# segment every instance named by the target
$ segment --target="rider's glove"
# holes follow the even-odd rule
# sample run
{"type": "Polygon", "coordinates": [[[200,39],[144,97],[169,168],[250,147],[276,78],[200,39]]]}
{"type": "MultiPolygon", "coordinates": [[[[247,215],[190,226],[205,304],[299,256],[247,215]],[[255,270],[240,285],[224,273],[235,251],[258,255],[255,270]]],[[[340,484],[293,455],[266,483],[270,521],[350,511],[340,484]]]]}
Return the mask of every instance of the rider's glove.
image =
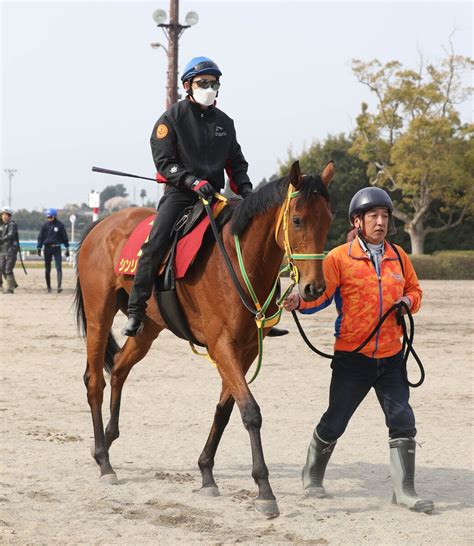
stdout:
{"type": "Polygon", "coordinates": [[[252,185],[247,183],[239,187],[239,194],[245,199],[246,197],[252,193],[252,185]]]}
{"type": "Polygon", "coordinates": [[[40,256],[41,256],[41,248],[37,248],[37,255],[40,256]]]}
{"type": "Polygon", "coordinates": [[[66,249],[65,255],[67,259],[70,255],[70,253],[69,249],[66,249]]]}
{"type": "Polygon", "coordinates": [[[214,187],[206,180],[197,180],[192,184],[191,189],[197,192],[199,196],[205,199],[212,197],[215,192],[214,187]]]}

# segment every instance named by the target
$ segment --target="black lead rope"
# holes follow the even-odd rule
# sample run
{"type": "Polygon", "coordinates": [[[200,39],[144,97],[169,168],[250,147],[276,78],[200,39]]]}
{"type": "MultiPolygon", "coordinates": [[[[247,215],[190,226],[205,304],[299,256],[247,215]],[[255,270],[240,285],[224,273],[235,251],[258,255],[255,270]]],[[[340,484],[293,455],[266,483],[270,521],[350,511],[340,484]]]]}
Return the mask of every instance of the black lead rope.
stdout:
{"type": "MultiPolygon", "coordinates": [[[[397,323],[402,326],[403,338],[403,345],[402,349],[403,355],[403,361],[406,366],[410,352],[413,355],[419,367],[420,373],[420,377],[419,381],[415,383],[411,383],[407,377],[408,385],[413,388],[421,386],[425,378],[425,373],[423,365],[413,347],[414,331],[414,323],[412,315],[408,306],[403,302],[399,302],[388,309],[383,315],[366,340],[355,349],[347,354],[357,354],[366,346],[375,335],[387,318],[393,311],[397,311],[397,323]],[[410,325],[410,330],[408,334],[404,317],[402,314],[402,309],[405,309],[410,325]]],[[[305,342],[310,349],[317,354],[322,357],[330,359],[343,357],[343,355],[328,354],[319,350],[310,342],[303,329],[295,311],[291,311],[299,332],[305,342]]]]}

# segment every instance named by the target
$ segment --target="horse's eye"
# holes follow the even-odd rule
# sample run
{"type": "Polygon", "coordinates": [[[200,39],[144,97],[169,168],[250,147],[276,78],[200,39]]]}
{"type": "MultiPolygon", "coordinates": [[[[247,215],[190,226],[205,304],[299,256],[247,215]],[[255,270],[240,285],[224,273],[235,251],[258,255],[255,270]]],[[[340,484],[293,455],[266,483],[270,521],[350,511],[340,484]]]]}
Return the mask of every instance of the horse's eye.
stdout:
{"type": "Polygon", "coordinates": [[[300,217],[294,216],[292,219],[295,227],[301,227],[302,222],[301,221],[300,217]]]}

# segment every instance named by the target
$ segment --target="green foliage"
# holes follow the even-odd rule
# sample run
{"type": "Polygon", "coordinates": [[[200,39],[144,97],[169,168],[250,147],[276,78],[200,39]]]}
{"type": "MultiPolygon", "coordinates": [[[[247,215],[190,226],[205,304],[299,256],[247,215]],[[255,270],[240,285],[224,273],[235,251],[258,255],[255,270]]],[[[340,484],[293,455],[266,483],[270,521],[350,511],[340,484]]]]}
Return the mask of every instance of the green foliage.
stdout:
{"type": "Polygon", "coordinates": [[[411,260],[417,274],[420,279],[429,279],[470,280],[474,279],[474,251],[444,251],[429,255],[419,255],[411,256],[411,260]]]}
{"type": "Polygon", "coordinates": [[[474,64],[471,59],[451,54],[438,65],[421,66],[419,71],[405,69],[397,60],[382,65],[377,59],[367,62],[353,60],[353,71],[360,82],[368,87],[377,100],[376,112],[372,113],[364,102],[357,118],[357,128],[351,152],[368,164],[367,171],[371,183],[382,186],[391,191],[396,205],[395,216],[405,224],[405,230],[410,234],[413,252],[423,251],[424,238],[431,233],[440,233],[458,225],[467,217],[474,213],[474,124],[462,124],[455,106],[468,98],[473,90],[463,86],[462,79],[463,72],[474,64]]]}
{"type": "Polygon", "coordinates": [[[347,233],[350,228],[348,217],[348,209],[351,198],[358,190],[369,185],[367,174],[367,167],[366,163],[349,153],[353,140],[341,134],[336,136],[328,136],[324,142],[315,142],[295,159],[290,149],[288,160],[281,167],[280,172],[282,176],[287,174],[292,163],[298,158],[302,172],[307,174],[311,173],[320,174],[329,160],[333,159],[335,166],[335,176],[329,188],[331,199],[331,208],[333,215],[333,221],[328,235],[327,248],[329,249],[345,242],[347,233]]]}

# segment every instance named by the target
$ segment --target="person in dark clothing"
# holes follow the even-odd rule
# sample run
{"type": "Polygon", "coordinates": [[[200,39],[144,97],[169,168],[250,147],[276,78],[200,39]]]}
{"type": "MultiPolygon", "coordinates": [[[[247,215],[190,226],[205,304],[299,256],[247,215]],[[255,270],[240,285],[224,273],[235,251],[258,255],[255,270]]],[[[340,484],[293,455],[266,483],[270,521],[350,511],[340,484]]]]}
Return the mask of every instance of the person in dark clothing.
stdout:
{"type": "Polygon", "coordinates": [[[8,207],[3,207],[2,212],[2,222],[0,237],[0,287],[3,287],[3,277],[5,277],[6,283],[6,288],[2,290],[4,294],[13,294],[14,290],[17,285],[15,280],[13,271],[16,261],[19,247],[18,240],[18,230],[16,222],[12,218],[13,210],[8,207]]]}
{"type": "Polygon", "coordinates": [[[247,172],[248,166],[237,140],[233,120],[214,105],[220,86],[219,78],[222,74],[219,68],[211,59],[204,57],[195,57],[187,64],[181,78],[187,96],[164,113],[155,124],[151,137],[151,149],[157,172],[157,180],[166,184],[164,195],[160,201],[157,214],[147,242],[143,245],[128,305],[128,322],[121,332],[126,336],[135,336],[141,331],[146,312],[147,301],[151,295],[157,269],[169,247],[172,229],[181,211],[193,204],[201,197],[210,200],[214,193],[225,187],[224,169],[228,174],[232,191],[245,198],[253,190],[247,172]]]}
{"type": "Polygon", "coordinates": [[[66,247],[66,257],[69,257],[69,242],[67,233],[64,224],[57,219],[57,212],[55,208],[51,208],[46,210],[45,214],[47,218],[38,235],[37,250],[39,257],[43,246],[44,248],[45,276],[48,294],[52,291],[51,286],[51,275],[50,277],[52,259],[54,258],[57,275],[57,293],[62,292],[62,266],[61,243],[66,247]]]}

